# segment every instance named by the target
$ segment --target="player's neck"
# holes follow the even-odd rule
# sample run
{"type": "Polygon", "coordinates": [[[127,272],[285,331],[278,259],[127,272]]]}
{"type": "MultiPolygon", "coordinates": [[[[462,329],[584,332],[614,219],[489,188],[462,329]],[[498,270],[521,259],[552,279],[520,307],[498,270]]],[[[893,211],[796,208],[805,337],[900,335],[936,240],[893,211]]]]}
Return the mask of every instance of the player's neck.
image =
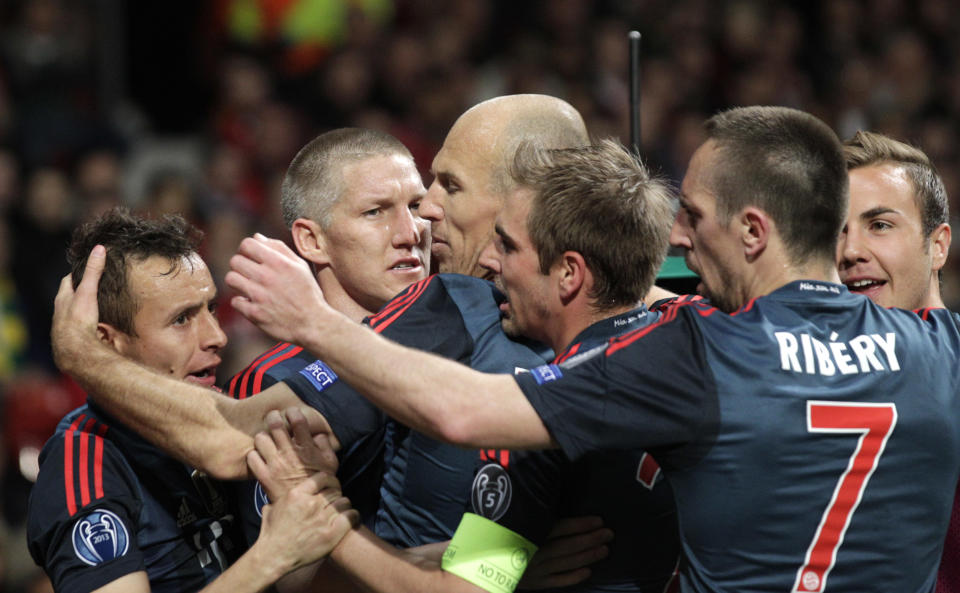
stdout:
{"type": "Polygon", "coordinates": [[[812,257],[805,262],[799,265],[791,263],[786,253],[782,253],[775,258],[767,258],[762,262],[758,262],[752,278],[745,285],[744,302],[770,293],[792,282],[800,280],[809,280],[835,283],[839,283],[839,278],[835,262],[832,258],[819,258],[812,257]]]}
{"type": "Polygon", "coordinates": [[[358,323],[367,317],[374,314],[379,308],[373,309],[366,307],[350,295],[338,281],[333,276],[329,269],[325,269],[317,274],[317,280],[326,300],[332,308],[358,323]]]}
{"type": "Polygon", "coordinates": [[[939,277],[936,271],[931,276],[930,285],[927,294],[919,308],[945,308],[946,306],[942,298],[940,291],[940,286],[939,277]]]}
{"type": "Polygon", "coordinates": [[[582,307],[575,311],[567,311],[562,316],[564,323],[557,323],[558,329],[555,336],[548,343],[557,355],[570,347],[576,337],[593,324],[619,315],[635,308],[640,304],[616,307],[599,310],[592,307],[582,307]]]}

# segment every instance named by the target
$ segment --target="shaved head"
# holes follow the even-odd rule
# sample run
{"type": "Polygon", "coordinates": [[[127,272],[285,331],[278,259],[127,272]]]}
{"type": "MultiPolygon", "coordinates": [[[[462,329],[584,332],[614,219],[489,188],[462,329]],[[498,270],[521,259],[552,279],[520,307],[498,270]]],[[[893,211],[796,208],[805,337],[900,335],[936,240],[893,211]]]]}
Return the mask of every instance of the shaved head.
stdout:
{"type": "Polygon", "coordinates": [[[476,139],[477,157],[488,164],[490,188],[495,194],[503,194],[512,187],[509,169],[518,148],[524,142],[538,148],[555,149],[573,148],[589,144],[590,140],[582,116],[568,103],[558,98],[540,94],[521,94],[498,97],[479,103],[461,116],[450,131],[450,137],[456,133],[476,139]]]}
{"type": "Polygon", "coordinates": [[[433,162],[434,182],[421,204],[420,215],[432,222],[433,245],[432,252],[439,271],[465,274],[480,277],[493,277],[479,265],[480,254],[492,237],[495,220],[514,184],[510,174],[510,167],[518,148],[524,144],[546,149],[574,148],[589,145],[589,136],[581,116],[570,104],[558,98],[542,95],[527,94],[499,97],[485,101],[468,110],[455,122],[433,162]]]}

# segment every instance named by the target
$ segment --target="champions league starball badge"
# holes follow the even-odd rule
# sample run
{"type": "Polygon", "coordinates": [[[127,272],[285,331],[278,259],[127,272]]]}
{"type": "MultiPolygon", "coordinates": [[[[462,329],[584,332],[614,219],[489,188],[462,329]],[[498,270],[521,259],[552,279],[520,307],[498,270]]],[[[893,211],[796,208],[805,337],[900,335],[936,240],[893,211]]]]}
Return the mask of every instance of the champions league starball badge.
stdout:
{"type": "Polygon", "coordinates": [[[510,504],[512,495],[512,485],[508,473],[498,464],[492,463],[486,465],[477,473],[472,486],[472,505],[475,513],[492,521],[496,521],[504,515],[510,504]]]}
{"type": "Polygon", "coordinates": [[[270,503],[269,499],[260,482],[257,480],[254,492],[254,505],[258,516],[262,518],[262,510],[264,506],[270,503]]]}
{"type": "Polygon", "coordinates": [[[94,566],[125,555],[128,550],[129,536],[126,527],[117,515],[107,510],[97,510],[89,513],[75,524],[72,533],[72,541],[76,556],[86,564],[94,566]]]}

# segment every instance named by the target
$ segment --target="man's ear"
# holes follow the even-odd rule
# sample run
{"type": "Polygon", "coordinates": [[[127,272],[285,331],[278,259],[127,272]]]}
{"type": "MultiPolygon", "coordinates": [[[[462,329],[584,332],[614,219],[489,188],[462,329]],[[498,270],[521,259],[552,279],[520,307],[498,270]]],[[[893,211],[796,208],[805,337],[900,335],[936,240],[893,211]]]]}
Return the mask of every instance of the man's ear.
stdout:
{"type": "Polygon", "coordinates": [[[932,271],[939,271],[945,264],[949,252],[951,241],[951,226],[947,223],[942,223],[930,233],[929,243],[932,259],[932,271]]]}
{"type": "Polygon", "coordinates": [[[741,232],[741,238],[744,248],[744,253],[749,261],[753,261],[762,254],[768,245],[773,227],[773,222],[763,210],[751,206],[743,209],[738,219],[741,232]]]}
{"type": "Polygon", "coordinates": [[[130,336],[111,325],[100,321],[97,326],[97,336],[100,341],[121,354],[125,354],[130,344],[130,336]]]}
{"type": "Polygon", "coordinates": [[[581,253],[574,251],[566,251],[561,255],[559,261],[552,267],[557,279],[559,296],[563,302],[568,302],[584,289],[590,289],[585,284],[592,283],[592,276],[581,253]]]}
{"type": "Polygon", "coordinates": [[[326,237],[319,223],[305,218],[299,218],[294,221],[291,229],[293,242],[300,255],[309,262],[319,265],[329,265],[329,260],[326,243],[326,237]]]}

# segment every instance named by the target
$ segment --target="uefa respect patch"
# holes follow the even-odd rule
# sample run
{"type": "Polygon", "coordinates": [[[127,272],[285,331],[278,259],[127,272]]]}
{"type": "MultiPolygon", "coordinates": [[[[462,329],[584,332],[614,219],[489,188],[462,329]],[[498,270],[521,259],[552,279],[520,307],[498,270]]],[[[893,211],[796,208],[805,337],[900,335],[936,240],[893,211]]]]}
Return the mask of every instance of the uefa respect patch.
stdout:
{"type": "Polygon", "coordinates": [[[311,382],[318,391],[322,391],[329,387],[337,381],[338,377],[333,370],[320,360],[316,360],[308,366],[298,372],[304,376],[311,382]]]}
{"type": "Polygon", "coordinates": [[[76,556],[87,565],[95,566],[125,555],[129,548],[129,533],[122,520],[115,514],[109,510],[101,509],[89,513],[75,523],[72,534],[72,541],[76,556]]]}
{"type": "Polygon", "coordinates": [[[552,364],[538,366],[530,371],[539,385],[561,378],[564,375],[558,365],[552,364]]]}

